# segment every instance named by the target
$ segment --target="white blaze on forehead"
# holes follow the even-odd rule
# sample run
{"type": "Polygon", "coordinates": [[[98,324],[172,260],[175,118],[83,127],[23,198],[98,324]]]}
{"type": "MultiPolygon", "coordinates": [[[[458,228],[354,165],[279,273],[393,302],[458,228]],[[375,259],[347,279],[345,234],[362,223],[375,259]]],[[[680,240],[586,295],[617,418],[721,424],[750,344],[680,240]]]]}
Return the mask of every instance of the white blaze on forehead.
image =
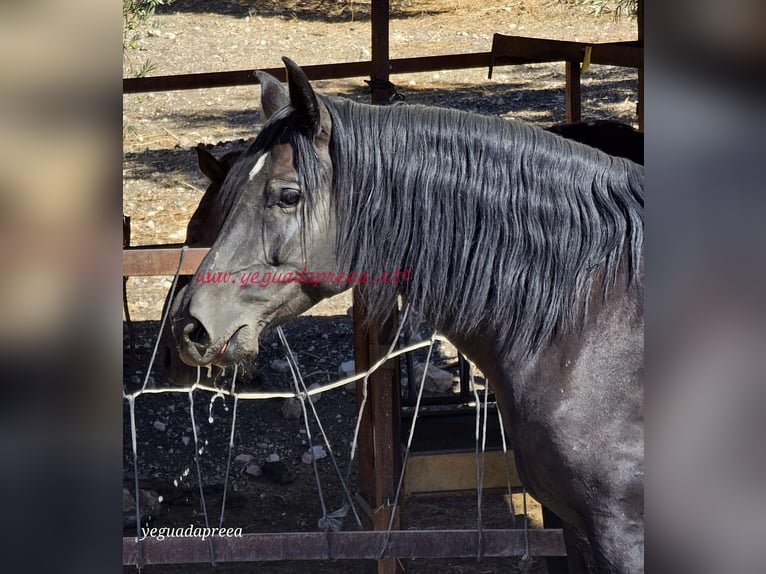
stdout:
{"type": "Polygon", "coordinates": [[[252,181],[261,170],[265,164],[268,154],[261,155],[252,169],[249,174],[249,180],[252,181]]]}

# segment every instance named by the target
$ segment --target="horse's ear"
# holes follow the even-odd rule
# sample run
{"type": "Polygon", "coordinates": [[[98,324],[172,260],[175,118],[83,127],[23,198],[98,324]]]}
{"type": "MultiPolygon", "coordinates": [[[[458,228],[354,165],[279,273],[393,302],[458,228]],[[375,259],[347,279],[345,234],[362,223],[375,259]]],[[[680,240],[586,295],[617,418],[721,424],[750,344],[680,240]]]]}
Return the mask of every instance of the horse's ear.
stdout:
{"type": "Polygon", "coordinates": [[[219,185],[222,184],[225,178],[227,170],[217,159],[200,144],[195,148],[198,156],[198,164],[204,175],[210,179],[210,181],[219,185]]]}
{"type": "Polygon", "coordinates": [[[282,84],[276,78],[269,74],[264,72],[258,71],[256,75],[261,86],[261,105],[264,116],[267,119],[272,116],[275,112],[290,104],[290,98],[288,93],[282,84]]]}
{"type": "Polygon", "coordinates": [[[303,127],[312,135],[319,135],[321,128],[321,113],[319,101],[304,72],[298,65],[287,57],[281,58],[285,64],[288,83],[289,94],[291,103],[302,119],[303,127]]]}

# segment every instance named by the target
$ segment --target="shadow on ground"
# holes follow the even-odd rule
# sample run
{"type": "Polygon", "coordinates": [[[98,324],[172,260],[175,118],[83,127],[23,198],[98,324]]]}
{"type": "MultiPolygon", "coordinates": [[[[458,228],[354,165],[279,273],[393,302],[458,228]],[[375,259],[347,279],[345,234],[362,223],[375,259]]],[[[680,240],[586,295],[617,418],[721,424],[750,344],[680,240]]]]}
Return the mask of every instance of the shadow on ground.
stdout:
{"type": "MultiPolygon", "coordinates": [[[[177,0],[167,5],[157,6],[156,14],[189,13],[212,13],[240,18],[256,16],[325,23],[370,22],[371,10],[370,4],[351,1],[307,0],[293,0],[288,2],[277,0],[238,0],[234,2],[227,0],[177,0]]],[[[446,3],[444,9],[419,9],[411,4],[407,7],[400,4],[390,6],[390,20],[427,16],[451,11],[446,3]]]]}

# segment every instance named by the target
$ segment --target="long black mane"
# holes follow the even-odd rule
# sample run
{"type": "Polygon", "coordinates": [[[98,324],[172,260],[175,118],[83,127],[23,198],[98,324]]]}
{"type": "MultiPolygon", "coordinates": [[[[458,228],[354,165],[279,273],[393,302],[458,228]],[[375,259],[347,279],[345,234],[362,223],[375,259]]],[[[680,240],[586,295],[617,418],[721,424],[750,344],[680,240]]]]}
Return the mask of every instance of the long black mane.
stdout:
{"type": "MultiPolygon", "coordinates": [[[[526,357],[537,351],[552,334],[576,327],[587,307],[592,284],[598,272],[604,275],[604,296],[625,269],[629,284],[637,284],[643,244],[643,167],[519,122],[430,107],[402,105],[384,107],[363,105],[342,98],[321,98],[331,115],[332,198],[338,235],[336,244],[342,270],[365,271],[371,279],[396,270],[413,269],[413,280],[401,285],[368,285],[369,316],[379,318],[388,313],[401,291],[415,309],[428,309],[427,317],[435,325],[448,323],[458,332],[468,333],[492,325],[516,357],[526,357]]],[[[269,123],[248,152],[253,156],[278,134],[291,133],[297,167],[309,206],[329,176],[310,147],[308,138],[292,128],[289,109],[269,123]]]]}
{"type": "MultiPolygon", "coordinates": [[[[606,291],[615,282],[624,258],[631,283],[638,278],[643,241],[643,168],[522,123],[444,109],[416,106],[375,107],[329,98],[324,100],[332,116],[333,185],[340,260],[353,269],[369,272],[371,277],[405,268],[414,270],[414,278],[403,290],[412,307],[429,310],[428,316],[436,326],[447,320],[458,332],[469,332],[491,323],[519,357],[534,353],[554,331],[575,326],[585,310],[594,273],[604,270],[606,291]]],[[[397,294],[388,285],[370,287],[371,314],[381,316],[388,312],[397,294]]]]}

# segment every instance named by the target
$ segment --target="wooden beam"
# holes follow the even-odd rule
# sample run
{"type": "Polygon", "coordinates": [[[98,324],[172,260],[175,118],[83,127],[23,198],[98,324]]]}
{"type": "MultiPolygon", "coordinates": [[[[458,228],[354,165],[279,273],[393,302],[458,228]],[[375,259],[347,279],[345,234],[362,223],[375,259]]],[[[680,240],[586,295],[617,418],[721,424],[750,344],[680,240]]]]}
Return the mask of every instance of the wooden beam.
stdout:
{"type": "MultiPolygon", "coordinates": [[[[376,71],[372,60],[331,64],[307,65],[302,68],[310,80],[336,79],[358,77],[385,77],[382,66],[386,65],[390,74],[404,74],[435,71],[490,67],[494,65],[512,65],[544,62],[567,61],[582,61],[586,43],[531,38],[494,34],[491,51],[446,55],[402,58],[376,61],[374,65],[382,67],[376,71]]],[[[123,93],[135,93],[237,86],[258,84],[254,69],[135,78],[123,78],[123,93]]],[[[643,69],[643,46],[636,42],[614,42],[610,43],[592,44],[591,63],[643,69]]],[[[285,74],[284,68],[258,68],[284,82],[285,74]]]]}
{"type": "Polygon", "coordinates": [[[563,61],[582,62],[584,58],[585,48],[591,46],[591,64],[611,65],[635,68],[643,68],[643,47],[636,42],[618,42],[589,44],[587,43],[511,36],[494,33],[491,52],[494,65],[517,64],[563,61]]]}
{"type": "MultiPolygon", "coordinates": [[[[267,72],[281,81],[287,81],[284,67],[274,68],[266,68],[254,67],[253,69],[217,72],[185,74],[136,78],[123,78],[123,93],[132,93],[224,87],[259,84],[255,74],[257,70],[267,72]]],[[[301,67],[310,80],[329,79],[370,76],[370,61],[361,61],[333,64],[306,65],[301,67]]]]}
{"type": "MultiPolygon", "coordinates": [[[[136,276],[152,276],[175,275],[180,257],[182,245],[175,245],[170,244],[154,246],[136,246],[123,249],[123,277],[136,276]]],[[[183,265],[180,271],[180,275],[191,275],[195,273],[201,262],[210,248],[189,248],[184,259],[183,265]]]]}
{"type": "MultiPolygon", "coordinates": [[[[387,559],[403,558],[408,559],[425,558],[472,557],[478,556],[478,532],[474,530],[404,530],[387,533],[371,531],[341,532],[298,532],[266,534],[245,534],[229,537],[169,537],[166,530],[164,539],[148,536],[140,543],[133,537],[123,537],[123,565],[211,563],[213,556],[217,563],[246,562],[267,562],[293,560],[343,560],[378,559],[381,555],[387,559]]],[[[488,529],[481,532],[483,557],[502,557],[523,556],[526,551],[524,529],[488,529]]],[[[534,529],[528,531],[530,556],[560,556],[566,553],[561,529],[534,529]]],[[[181,526],[178,530],[183,530],[189,526],[181,526]]]]}
{"type": "MultiPolygon", "coordinates": [[[[474,452],[463,452],[459,453],[410,453],[404,481],[404,493],[408,496],[415,494],[443,492],[476,491],[477,487],[476,472],[476,458],[474,452]]],[[[503,451],[487,451],[485,455],[483,489],[507,488],[506,464],[503,451]]],[[[513,488],[521,486],[512,451],[507,453],[507,459],[511,485],[513,488]]]]}
{"type": "MultiPolygon", "coordinates": [[[[254,69],[244,70],[135,78],[123,78],[123,93],[136,93],[238,86],[258,83],[254,69]]],[[[490,52],[462,54],[391,59],[386,64],[390,75],[443,70],[489,67],[490,52]]],[[[301,66],[309,80],[318,80],[360,77],[371,77],[373,73],[373,62],[369,60],[334,64],[311,65],[301,66]]],[[[286,81],[284,68],[256,68],[274,76],[281,81],[286,81]]]]}
{"type": "Polygon", "coordinates": [[[474,53],[467,53],[437,56],[403,58],[395,59],[390,59],[390,74],[402,74],[417,73],[448,70],[455,70],[475,68],[488,68],[490,63],[491,52],[478,52],[474,53]]]}
{"type": "MultiPolygon", "coordinates": [[[[521,38],[519,42],[512,45],[513,52],[507,53],[505,41],[501,41],[496,51],[465,53],[459,54],[389,59],[388,64],[389,75],[476,68],[488,68],[492,65],[511,65],[552,61],[581,60],[586,44],[529,38],[521,38]],[[549,45],[547,51],[540,48],[549,45]],[[557,43],[551,47],[550,42],[557,43]]],[[[135,78],[123,78],[123,94],[133,93],[226,87],[258,84],[254,69],[135,78]]],[[[591,63],[643,68],[643,48],[627,41],[623,43],[593,44],[591,63]]],[[[310,81],[372,76],[373,64],[370,60],[333,64],[309,65],[301,66],[310,81]]],[[[284,82],[285,73],[283,68],[258,68],[284,82]]]]}

